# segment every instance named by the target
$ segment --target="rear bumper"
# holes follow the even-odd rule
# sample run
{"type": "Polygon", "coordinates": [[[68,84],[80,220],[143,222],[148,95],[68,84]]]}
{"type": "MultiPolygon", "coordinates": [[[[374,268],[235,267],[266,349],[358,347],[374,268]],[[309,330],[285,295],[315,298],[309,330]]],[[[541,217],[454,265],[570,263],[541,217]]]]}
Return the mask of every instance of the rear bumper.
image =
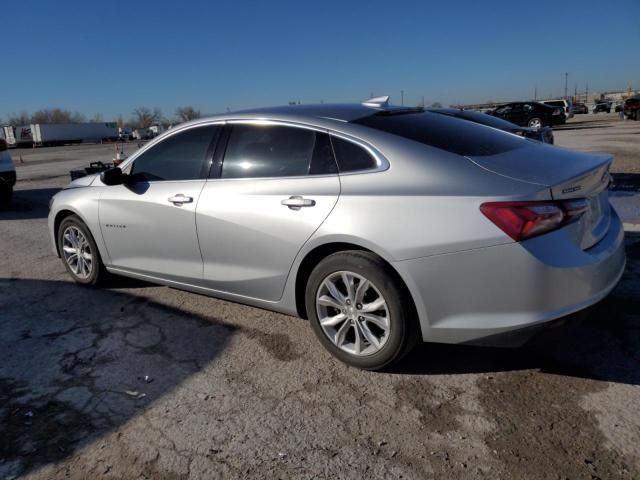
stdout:
{"type": "Polygon", "coordinates": [[[398,262],[393,264],[407,284],[416,304],[425,341],[448,343],[483,343],[478,340],[502,335],[512,331],[534,327],[579,311],[603,299],[618,283],[625,269],[624,231],[618,216],[612,211],[610,228],[606,236],[595,246],[585,251],[577,248],[565,228],[521,243],[512,243],[474,250],[398,262]]]}

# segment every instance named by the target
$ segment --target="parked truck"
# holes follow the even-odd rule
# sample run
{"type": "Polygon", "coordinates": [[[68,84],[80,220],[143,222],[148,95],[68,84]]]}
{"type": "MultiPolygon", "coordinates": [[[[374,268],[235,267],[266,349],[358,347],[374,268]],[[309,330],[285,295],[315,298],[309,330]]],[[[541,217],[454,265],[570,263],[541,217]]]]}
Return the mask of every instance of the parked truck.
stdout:
{"type": "Polygon", "coordinates": [[[16,146],[24,147],[33,145],[33,139],[31,125],[21,125],[13,127],[15,143],[15,147],[16,146]]]}
{"type": "Polygon", "coordinates": [[[148,128],[152,131],[154,137],[164,133],[165,130],[163,126],[161,125],[153,125],[148,128]]]}
{"type": "Polygon", "coordinates": [[[34,124],[30,125],[33,144],[37,146],[45,146],[87,142],[114,141],[118,139],[118,129],[114,123],[71,123],[69,124],[34,124]]]}
{"type": "Polygon", "coordinates": [[[151,139],[154,135],[152,130],[148,128],[138,128],[133,130],[132,134],[132,138],[138,140],[151,139]]]}
{"type": "Polygon", "coordinates": [[[15,127],[8,125],[0,127],[0,135],[5,141],[8,147],[12,148],[16,147],[16,142],[15,127]]]}

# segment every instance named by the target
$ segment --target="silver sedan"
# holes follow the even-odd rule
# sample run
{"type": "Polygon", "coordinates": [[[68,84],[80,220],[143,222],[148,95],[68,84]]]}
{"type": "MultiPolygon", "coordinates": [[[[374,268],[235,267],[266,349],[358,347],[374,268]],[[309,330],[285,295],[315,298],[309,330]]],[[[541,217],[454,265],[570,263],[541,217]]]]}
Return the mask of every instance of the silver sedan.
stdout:
{"type": "Polygon", "coordinates": [[[401,358],[419,341],[455,343],[499,341],[589,306],[609,294],[624,271],[623,227],[608,199],[610,156],[586,154],[560,149],[468,121],[418,109],[389,106],[384,97],[353,105],[290,106],[231,113],[181,124],[148,143],[117,168],[74,181],[52,199],[48,224],[54,249],[75,281],[96,286],[108,274],[123,275],[307,318],[322,345],[340,360],[363,369],[380,369],[401,358]]]}

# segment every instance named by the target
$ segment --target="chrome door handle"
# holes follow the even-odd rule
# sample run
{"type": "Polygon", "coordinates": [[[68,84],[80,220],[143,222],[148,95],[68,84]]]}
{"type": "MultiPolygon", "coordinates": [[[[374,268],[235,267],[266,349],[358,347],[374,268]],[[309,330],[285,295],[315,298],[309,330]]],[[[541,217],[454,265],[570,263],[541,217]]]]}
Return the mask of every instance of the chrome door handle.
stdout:
{"type": "Polygon", "coordinates": [[[299,210],[303,207],[310,207],[315,206],[316,203],[315,200],[310,199],[306,199],[300,196],[292,196],[287,199],[283,199],[281,202],[282,205],[284,205],[293,210],[299,210]]]}
{"type": "Polygon", "coordinates": [[[168,201],[172,203],[177,206],[180,206],[185,203],[192,203],[194,198],[186,196],[180,193],[168,198],[168,201]]]}

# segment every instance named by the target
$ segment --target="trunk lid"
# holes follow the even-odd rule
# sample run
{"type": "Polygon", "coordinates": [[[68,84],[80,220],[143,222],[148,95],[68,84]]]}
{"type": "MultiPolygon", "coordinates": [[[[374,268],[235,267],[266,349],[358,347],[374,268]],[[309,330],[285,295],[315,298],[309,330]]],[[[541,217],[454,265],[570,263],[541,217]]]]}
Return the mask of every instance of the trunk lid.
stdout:
{"type": "Polygon", "coordinates": [[[611,218],[607,191],[610,181],[609,170],[614,157],[607,154],[592,154],[573,151],[541,144],[533,144],[529,146],[496,155],[471,157],[468,158],[481,167],[503,176],[539,185],[548,186],[553,200],[563,200],[575,198],[587,198],[590,203],[589,208],[572,227],[571,233],[575,242],[583,249],[589,248],[598,242],[607,232],[611,218]]]}

